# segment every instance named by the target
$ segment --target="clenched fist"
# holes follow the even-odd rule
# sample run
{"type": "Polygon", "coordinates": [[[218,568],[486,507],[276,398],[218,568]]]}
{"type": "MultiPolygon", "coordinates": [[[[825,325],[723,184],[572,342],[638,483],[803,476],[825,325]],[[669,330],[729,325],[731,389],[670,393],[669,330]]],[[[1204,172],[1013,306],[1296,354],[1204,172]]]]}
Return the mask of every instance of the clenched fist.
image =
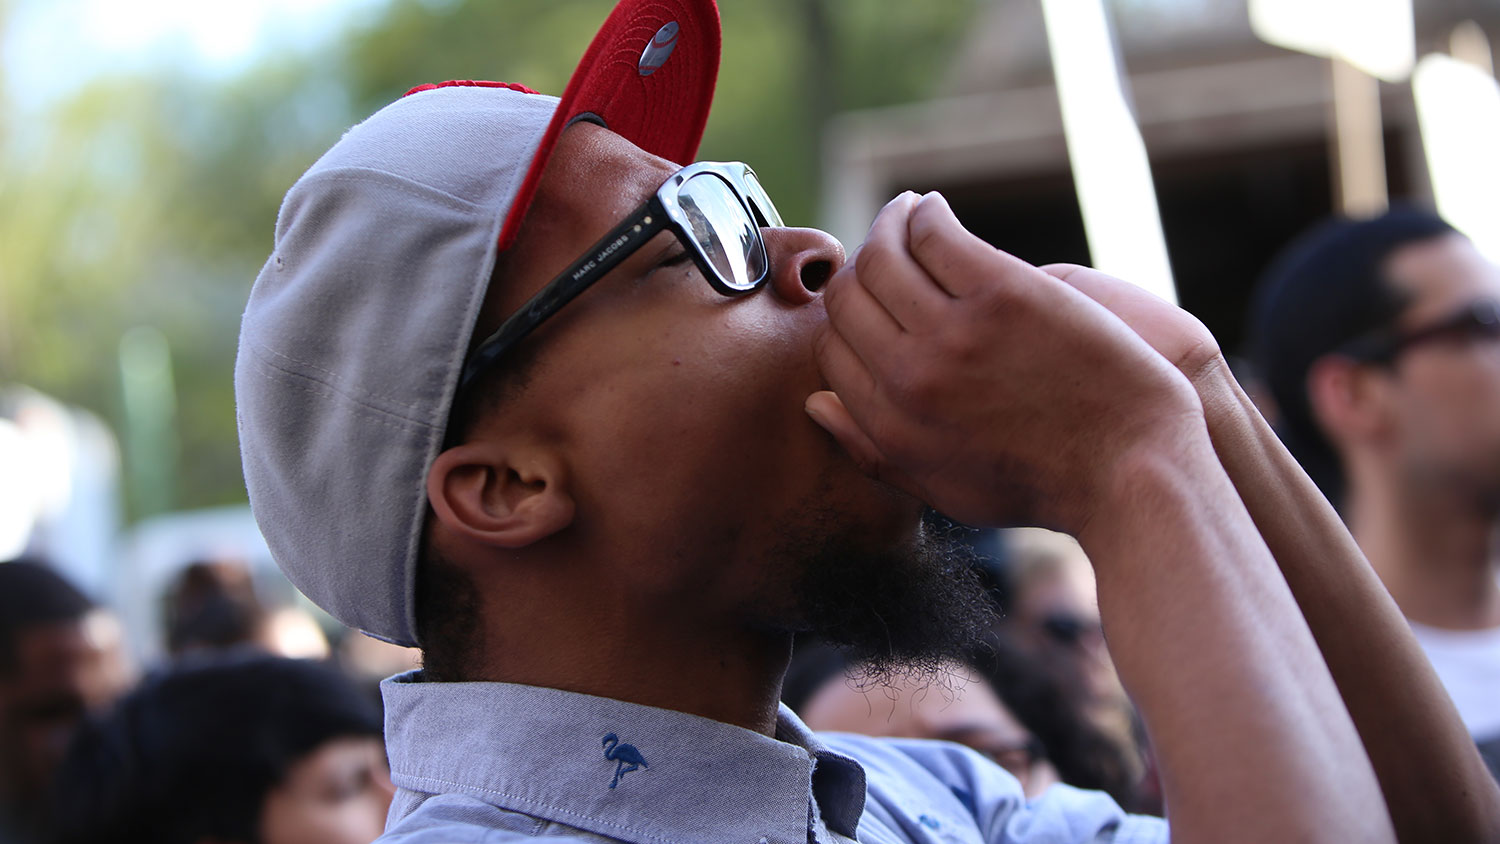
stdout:
{"type": "Polygon", "coordinates": [[[1200,403],[1187,379],[1116,316],[1071,285],[981,241],[962,227],[940,194],[904,194],[883,208],[853,259],[830,280],[825,295],[829,319],[815,342],[819,363],[832,390],[811,395],[806,408],[868,472],[919,497],[952,517],[974,525],[1036,524],[1077,533],[1084,528],[1127,457],[1153,451],[1160,455],[1207,443],[1200,403]]]}

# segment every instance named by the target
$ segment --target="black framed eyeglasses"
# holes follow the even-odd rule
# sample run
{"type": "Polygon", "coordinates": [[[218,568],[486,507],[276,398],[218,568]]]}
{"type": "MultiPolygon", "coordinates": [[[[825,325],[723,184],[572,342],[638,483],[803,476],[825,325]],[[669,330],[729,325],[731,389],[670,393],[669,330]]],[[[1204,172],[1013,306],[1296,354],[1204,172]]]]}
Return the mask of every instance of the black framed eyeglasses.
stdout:
{"type": "Polygon", "coordinates": [[[715,291],[727,296],[739,296],[760,288],[769,276],[769,258],[759,230],[763,227],[779,227],[785,224],[749,165],[738,162],[697,162],[674,173],[648,199],[545,286],[475,349],[464,369],[459,389],[468,386],[476,377],[558,311],[662,231],[671,229],[715,291]]]}
{"type": "Polygon", "coordinates": [[[1443,339],[1487,339],[1500,338],[1500,304],[1487,298],[1471,302],[1461,309],[1429,325],[1405,332],[1399,332],[1387,329],[1365,334],[1337,348],[1335,352],[1367,363],[1386,365],[1392,363],[1400,353],[1416,345],[1443,339]]]}

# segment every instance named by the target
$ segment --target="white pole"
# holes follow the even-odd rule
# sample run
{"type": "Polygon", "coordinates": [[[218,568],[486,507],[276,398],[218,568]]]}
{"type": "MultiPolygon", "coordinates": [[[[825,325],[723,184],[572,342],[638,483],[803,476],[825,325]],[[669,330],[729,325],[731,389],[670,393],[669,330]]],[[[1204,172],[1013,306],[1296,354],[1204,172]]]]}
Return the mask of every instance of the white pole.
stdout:
{"type": "Polygon", "coordinates": [[[1331,61],[1333,104],[1332,115],[1335,158],[1335,190],[1338,212],[1351,217],[1372,217],[1383,213],[1389,207],[1379,83],[1375,78],[1342,58],[1334,57],[1331,61]]]}
{"type": "Polygon", "coordinates": [[[1093,266],[1100,270],[1139,285],[1175,304],[1175,289],[1144,142],[1124,96],[1113,41],[1101,0],[1041,0],[1072,170],[1093,266]]]}

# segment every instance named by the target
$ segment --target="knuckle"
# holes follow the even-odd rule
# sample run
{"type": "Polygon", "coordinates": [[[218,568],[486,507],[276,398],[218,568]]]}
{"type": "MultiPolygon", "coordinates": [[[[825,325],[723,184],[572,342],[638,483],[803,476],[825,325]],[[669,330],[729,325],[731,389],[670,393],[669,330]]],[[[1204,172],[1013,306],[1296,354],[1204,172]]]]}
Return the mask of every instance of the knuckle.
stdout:
{"type": "Polygon", "coordinates": [[[912,218],[910,226],[909,237],[910,248],[914,255],[921,257],[928,257],[939,251],[943,238],[942,228],[934,222],[924,208],[919,208],[912,218]]]}
{"type": "Polygon", "coordinates": [[[946,252],[969,245],[965,236],[967,232],[959,223],[942,210],[942,206],[932,203],[922,203],[917,206],[909,221],[908,232],[910,247],[914,253],[946,252]]]}

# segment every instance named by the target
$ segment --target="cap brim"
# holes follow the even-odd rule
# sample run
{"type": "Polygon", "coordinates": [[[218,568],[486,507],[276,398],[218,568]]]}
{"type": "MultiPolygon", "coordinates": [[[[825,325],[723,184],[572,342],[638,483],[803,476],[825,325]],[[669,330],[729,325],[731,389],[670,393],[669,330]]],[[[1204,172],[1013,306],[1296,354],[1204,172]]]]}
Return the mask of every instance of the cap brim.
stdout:
{"type": "Polygon", "coordinates": [[[605,21],[577,66],[548,126],[499,235],[499,249],[506,249],[515,239],[551,153],[564,128],[585,115],[648,152],[674,162],[688,164],[696,154],[711,106],[720,59],[721,35],[719,12],[713,0],[622,0],[605,21]]]}

